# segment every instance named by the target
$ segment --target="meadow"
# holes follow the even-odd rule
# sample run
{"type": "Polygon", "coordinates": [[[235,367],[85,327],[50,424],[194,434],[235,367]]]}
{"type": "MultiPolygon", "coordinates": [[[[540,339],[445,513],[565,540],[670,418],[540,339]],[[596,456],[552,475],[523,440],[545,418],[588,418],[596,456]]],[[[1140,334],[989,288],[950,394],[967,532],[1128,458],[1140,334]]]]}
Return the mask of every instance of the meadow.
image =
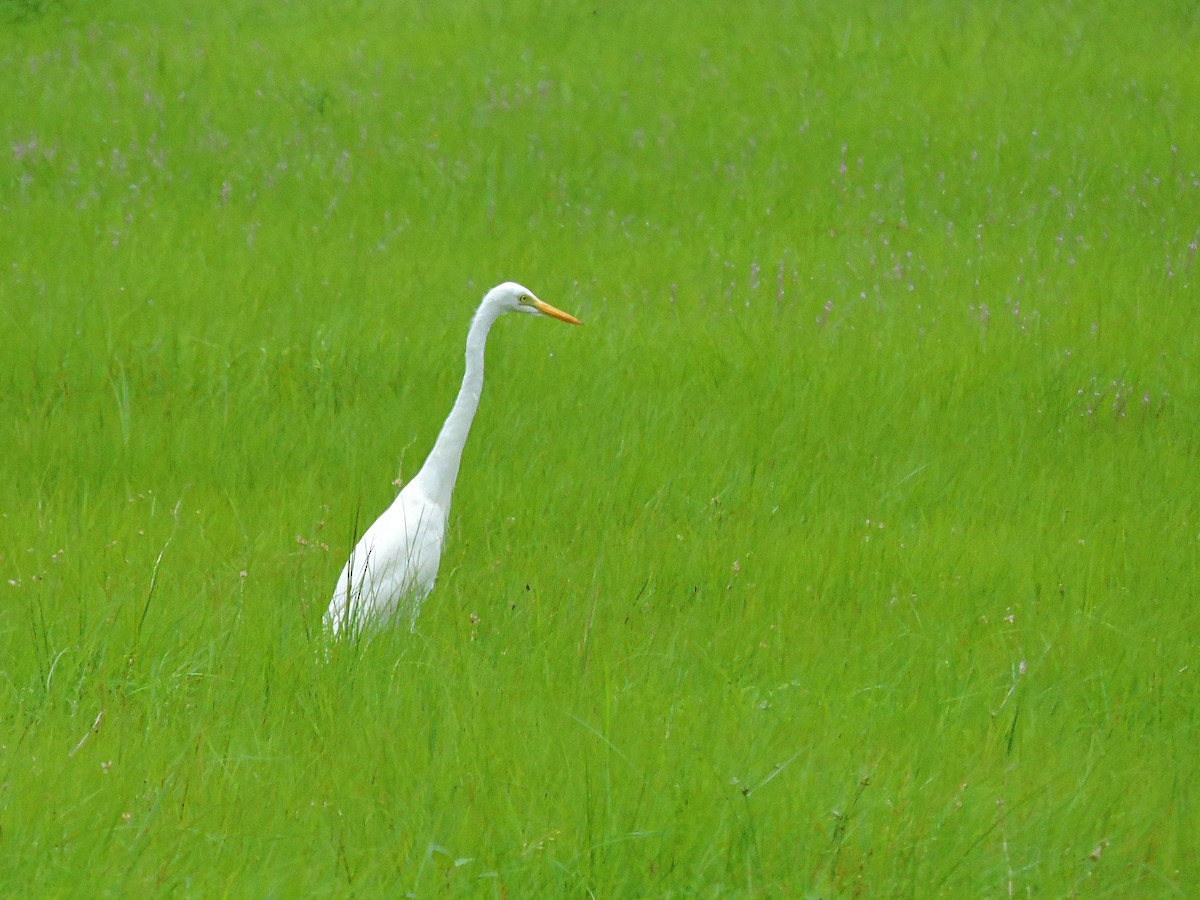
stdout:
{"type": "Polygon", "coordinates": [[[1193,897],[1199,894],[1200,495],[1200,114],[1200,13],[1188,2],[677,4],[174,2],[0,0],[0,897],[1193,897]],[[491,332],[485,393],[463,460],[441,573],[418,623],[329,647],[320,620],[352,541],[422,463],[460,383],[466,323],[486,288],[512,278],[585,324],[506,317],[491,332]]]}

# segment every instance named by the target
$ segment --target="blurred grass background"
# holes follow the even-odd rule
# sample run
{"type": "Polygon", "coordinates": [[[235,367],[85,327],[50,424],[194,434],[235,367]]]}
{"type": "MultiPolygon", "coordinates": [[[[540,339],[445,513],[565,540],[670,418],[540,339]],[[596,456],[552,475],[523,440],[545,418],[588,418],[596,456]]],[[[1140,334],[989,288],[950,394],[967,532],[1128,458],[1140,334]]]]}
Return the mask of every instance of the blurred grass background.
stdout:
{"type": "Polygon", "coordinates": [[[804,896],[1191,896],[1195,891],[1197,448],[1196,250],[1200,227],[1195,9],[1185,3],[963,5],[568,6],[532,3],[259,5],[0,3],[0,134],[0,432],[6,484],[0,499],[0,710],[1,891],[20,895],[804,896]],[[486,287],[512,277],[585,320],[583,330],[504,320],[489,345],[487,390],[464,460],[441,578],[414,635],[402,629],[319,660],[318,622],[351,541],[419,466],[458,387],[466,322],[486,287]]]}

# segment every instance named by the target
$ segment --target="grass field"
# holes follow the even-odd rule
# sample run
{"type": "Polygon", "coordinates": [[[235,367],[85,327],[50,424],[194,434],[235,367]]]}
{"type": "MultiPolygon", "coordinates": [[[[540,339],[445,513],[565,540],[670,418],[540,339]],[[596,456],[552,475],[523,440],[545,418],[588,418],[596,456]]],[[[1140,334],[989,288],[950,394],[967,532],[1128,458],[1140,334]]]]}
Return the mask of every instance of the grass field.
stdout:
{"type": "Polygon", "coordinates": [[[1192,3],[665,4],[48,2],[0,0],[0,598],[0,897],[1194,897],[1199,894],[1200,624],[1200,114],[1200,16],[1192,3]],[[425,458],[460,381],[466,323],[485,289],[510,278],[585,321],[583,329],[512,316],[492,330],[486,392],[464,458],[439,582],[417,625],[323,651],[320,620],[349,546],[425,458]]]}

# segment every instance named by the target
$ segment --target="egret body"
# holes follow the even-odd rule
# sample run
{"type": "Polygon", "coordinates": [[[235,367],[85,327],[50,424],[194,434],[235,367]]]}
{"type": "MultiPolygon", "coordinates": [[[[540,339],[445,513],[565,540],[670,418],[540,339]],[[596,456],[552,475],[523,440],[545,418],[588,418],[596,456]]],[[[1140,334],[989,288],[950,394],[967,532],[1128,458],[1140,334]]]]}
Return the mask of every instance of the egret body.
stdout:
{"type": "Polygon", "coordinates": [[[483,384],[485,343],[491,326],[501,315],[511,312],[548,316],[579,325],[578,319],[538,299],[529,289],[508,281],[487,292],[473,318],[466,341],[465,372],[457,398],[424,465],[358,541],[340,575],[325,619],[335,634],[377,625],[405,613],[414,625],[422,602],[435,584],[452,497],[461,457],[479,402],[483,384]]]}

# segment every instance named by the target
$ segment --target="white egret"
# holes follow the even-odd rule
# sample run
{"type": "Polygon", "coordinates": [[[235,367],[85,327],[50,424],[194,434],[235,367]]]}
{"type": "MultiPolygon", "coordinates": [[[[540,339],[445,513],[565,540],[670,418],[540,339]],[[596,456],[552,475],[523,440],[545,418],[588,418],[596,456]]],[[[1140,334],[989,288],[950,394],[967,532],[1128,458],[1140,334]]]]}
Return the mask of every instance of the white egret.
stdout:
{"type": "Polygon", "coordinates": [[[435,584],[452,496],[464,446],[480,399],[483,382],[485,341],[492,325],[499,316],[512,312],[549,316],[577,325],[580,320],[538,299],[533,292],[516,283],[506,281],[486,293],[471,323],[466,341],[465,372],[459,394],[424,465],[358,541],[340,575],[325,618],[335,634],[342,631],[356,632],[365,626],[381,624],[399,613],[407,613],[414,625],[423,600],[435,584]]]}

